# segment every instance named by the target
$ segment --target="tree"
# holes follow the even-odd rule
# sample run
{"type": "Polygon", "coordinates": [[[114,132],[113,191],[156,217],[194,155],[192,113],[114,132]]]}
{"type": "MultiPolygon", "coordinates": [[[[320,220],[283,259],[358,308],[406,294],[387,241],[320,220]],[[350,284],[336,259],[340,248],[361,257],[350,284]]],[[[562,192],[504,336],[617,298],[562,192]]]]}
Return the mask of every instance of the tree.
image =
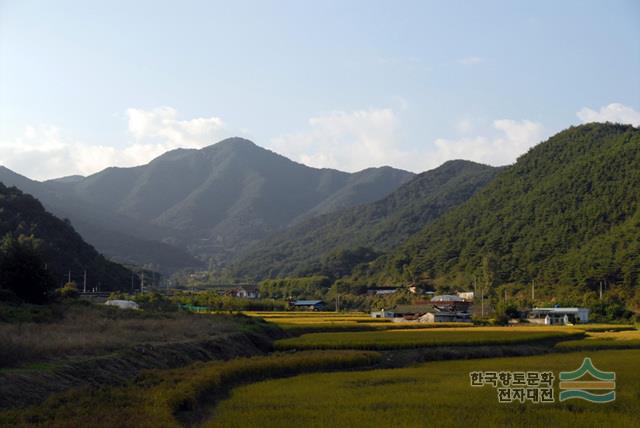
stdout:
{"type": "Polygon", "coordinates": [[[16,239],[10,235],[6,235],[0,245],[0,288],[9,290],[25,302],[40,304],[47,301],[55,285],[53,279],[48,271],[45,263],[38,252],[39,242],[32,237],[21,236],[16,239]]]}

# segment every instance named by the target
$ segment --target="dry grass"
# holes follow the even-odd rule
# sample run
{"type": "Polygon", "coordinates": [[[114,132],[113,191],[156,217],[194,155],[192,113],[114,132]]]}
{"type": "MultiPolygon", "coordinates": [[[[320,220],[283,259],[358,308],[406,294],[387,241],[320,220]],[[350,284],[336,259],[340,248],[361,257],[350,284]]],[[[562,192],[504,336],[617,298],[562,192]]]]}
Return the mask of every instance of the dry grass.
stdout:
{"type": "Polygon", "coordinates": [[[90,356],[112,352],[119,349],[143,343],[193,340],[238,330],[238,324],[222,316],[201,316],[179,313],[149,315],[136,311],[125,311],[113,308],[90,306],[70,307],[62,319],[47,323],[26,323],[16,324],[0,323],[0,367],[9,367],[31,362],[48,360],[70,356],[90,356]]]}

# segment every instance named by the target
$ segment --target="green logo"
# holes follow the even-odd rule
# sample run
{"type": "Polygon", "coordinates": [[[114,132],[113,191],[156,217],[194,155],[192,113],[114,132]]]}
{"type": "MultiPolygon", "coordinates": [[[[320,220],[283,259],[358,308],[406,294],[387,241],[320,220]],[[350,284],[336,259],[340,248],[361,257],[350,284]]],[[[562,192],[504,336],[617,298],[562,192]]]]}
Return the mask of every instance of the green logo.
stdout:
{"type": "Polygon", "coordinates": [[[604,372],[597,369],[593,364],[590,358],[586,357],[579,368],[574,371],[568,372],[560,372],[559,377],[560,381],[559,386],[561,390],[558,400],[563,401],[571,399],[581,399],[596,403],[606,403],[614,401],[616,396],[615,391],[615,372],[604,372]],[[595,380],[578,380],[588,374],[595,380]],[[608,392],[600,394],[593,393],[594,390],[608,390],[608,392]]]}

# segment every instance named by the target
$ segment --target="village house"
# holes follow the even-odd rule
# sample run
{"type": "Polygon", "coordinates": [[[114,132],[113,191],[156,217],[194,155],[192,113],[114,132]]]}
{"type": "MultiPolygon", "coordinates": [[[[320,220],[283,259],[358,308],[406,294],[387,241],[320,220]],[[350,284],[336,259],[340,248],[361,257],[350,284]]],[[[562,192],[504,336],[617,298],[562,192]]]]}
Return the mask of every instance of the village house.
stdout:
{"type": "Polygon", "coordinates": [[[535,308],[530,311],[528,321],[531,323],[549,325],[568,325],[580,323],[587,323],[589,320],[589,308],[579,308],[575,307],[569,308],[553,307],[555,308],[535,308]]]}
{"type": "Polygon", "coordinates": [[[372,318],[393,318],[395,315],[394,311],[387,310],[383,309],[379,310],[381,311],[372,311],[371,314],[372,318]]]}
{"type": "Polygon", "coordinates": [[[236,288],[232,291],[233,297],[252,299],[256,299],[260,298],[260,293],[257,286],[245,285],[236,288]]]}
{"type": "Polygon", "coordinates": [[[297,300],[289,302],[290,308],[297,310],[320,311],[326,309],[326,304],[321,300],[297,300]]]}
{"type": "Polygon", "coordinates": [[[415,321],[428,323],[435,322],[471,322],[471,316],[469,312],[470,303],[455,295],[441,295],[433,297],[429,302],[421,302],[410,305],[399,305],[390,310],[373,311],[370,315],[375,318],[392,318],[394,322],[415,321]]]}
{"type": "Polygon", "coordinates": [[[474,299],[474,292],[472,291],[465,291],[463,292],[457,292],[456,295],[461,298],[467,301],[472,302],[474,299]]]}

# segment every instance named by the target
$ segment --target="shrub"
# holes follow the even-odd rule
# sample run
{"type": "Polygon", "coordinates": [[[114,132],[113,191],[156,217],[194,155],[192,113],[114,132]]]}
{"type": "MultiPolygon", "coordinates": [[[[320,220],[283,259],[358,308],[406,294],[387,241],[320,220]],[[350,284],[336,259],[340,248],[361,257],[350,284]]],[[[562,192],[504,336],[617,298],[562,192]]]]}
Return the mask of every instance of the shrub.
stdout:
{"type": "Polygon", "coordinates": [[[80,294],[76,283],[72,281],[65,284],[63,287],[56,289],[56,295],[62,299],[73,298],[77,298],[80,294]]]}

